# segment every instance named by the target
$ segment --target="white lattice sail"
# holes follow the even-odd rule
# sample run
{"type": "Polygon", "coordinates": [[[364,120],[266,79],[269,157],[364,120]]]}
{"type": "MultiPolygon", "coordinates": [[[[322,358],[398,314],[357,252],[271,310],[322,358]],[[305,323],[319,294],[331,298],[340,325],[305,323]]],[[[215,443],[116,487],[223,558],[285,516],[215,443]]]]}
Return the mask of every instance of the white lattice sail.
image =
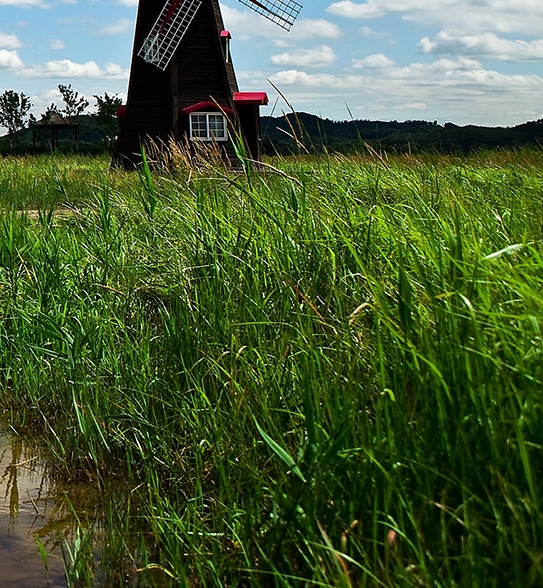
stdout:
{"type": "Polygon", "coordinates": [[[276,24],[287,31],[291,28],[299,13],[303,6],[293,0],[239,0],[240,3],[250,8],[276,24]]]}
{"type": "Polygon", "coordinates": [[[154,64],[162,70],[166,69],[201,4],[201,0],[168,0],[162,10],[151,31],[144,41],[138,55],[142,57],[146,62],[154,64]]]}

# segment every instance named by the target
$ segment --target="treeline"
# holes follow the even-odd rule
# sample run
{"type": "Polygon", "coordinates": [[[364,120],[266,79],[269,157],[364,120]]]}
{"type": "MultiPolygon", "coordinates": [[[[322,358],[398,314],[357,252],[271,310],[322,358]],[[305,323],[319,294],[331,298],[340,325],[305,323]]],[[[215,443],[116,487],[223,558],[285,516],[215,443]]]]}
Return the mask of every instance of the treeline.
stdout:
{"type": "MultiPolygon", "coordinates": [[[[447,153],[464,153],[481,149],[496,149],[543,145],[543,118],[512,127],[459,126],[452,123],[441,124],[421,120],[393,121],[388,122],[364,120],[334,121],[303,112],[277,117],[261,116],[261,132],[264,153],[268,155],[330,152],[350,153],[363,151],[367,145],[376,150],[399,154],[428,152],[447,153]]],[[[93,152],[112,149],[119,128],[116,113],[122,101],[117,95],[96,96],[96,112],[88,113],[89,102],[69,86],[58,85],[63,101],[63,108],[52,104],[38,120],[29,114],[30,100],[23,94],[7,91],[0,95],[0,126],[8,127],[8,134],[0,139],[0,153],[51,150],[51,134],[46,125],[54,114],[61,116],[72,129],[58,129],[56,148],[71,150],[76,146],[78,150],[93,152]]]]}
{"type": "Polygon", "coordinates": [[[0,94],[0,127],[7,128],[7,135],[0,137],[0,153],[11,153],[47,150],[62,148],[73,149],[74,146],[95,150],[110,149],[117,135],[118,125],[116,114],[123,101],[116,95],[94,95],[96,102],[96,110],[92,114],[88,113],[90,102],[69,85],[59,84],[58,89],[62,99],[62,106],[52,103],[38,119],[30,112],[32,105],[30,98],[23,93],[7,90],[0,94]]]}
{"type": "Polygon", "coordinates": [[[441,125],[436,122],[413,120],[402,122],[393,121],[389,122],[362,120],[355,120],[338,122],[305,113],[290,113],[282,118],[262,117],[261,124],[264,149],[267,154],[283,154],[328,151],[347,153],[363,150],[365,143],[377,150],[383,150],[389,153],[438,152],[446,153],[465,152],[481,149],[513,148],[527,146],[540,146],[543,142],[543,119],[511,127],[458,126],[452,123],[441,125]]]}

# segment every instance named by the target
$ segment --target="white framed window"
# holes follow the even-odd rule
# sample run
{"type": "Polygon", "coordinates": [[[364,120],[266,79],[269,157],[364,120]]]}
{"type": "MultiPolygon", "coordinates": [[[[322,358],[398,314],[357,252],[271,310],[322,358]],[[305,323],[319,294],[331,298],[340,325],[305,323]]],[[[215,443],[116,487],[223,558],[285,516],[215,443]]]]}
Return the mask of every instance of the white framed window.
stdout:
{"type": "Polygon", "coordinates": [[[227,133],[226,118],[222,114],[214,112],[196,112],[190,114],[190,138],[194,140],[210,141],[214,140],[219,141],[226,141],[228,137],[227,133]]]}

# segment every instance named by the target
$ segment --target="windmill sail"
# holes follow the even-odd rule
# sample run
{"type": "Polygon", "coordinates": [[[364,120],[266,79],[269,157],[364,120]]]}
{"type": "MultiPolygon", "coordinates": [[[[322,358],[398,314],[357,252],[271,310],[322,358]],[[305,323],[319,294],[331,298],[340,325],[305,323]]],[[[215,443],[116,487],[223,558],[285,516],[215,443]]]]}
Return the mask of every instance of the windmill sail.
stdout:
{"type": "Polygon", "coordinates": [[[201,0],[168,0],[162,10],[151,31],[146,38],[138,54],[147,62],[155,65],[165,71],[201,4],[201,0]]]}
{"type": "Polygon", "coordinates": [[[292,27],[302,7],[302,6],[294,0],[239,0],[240,3],[250,8],[276,24],[287,31],[292,27]]]}

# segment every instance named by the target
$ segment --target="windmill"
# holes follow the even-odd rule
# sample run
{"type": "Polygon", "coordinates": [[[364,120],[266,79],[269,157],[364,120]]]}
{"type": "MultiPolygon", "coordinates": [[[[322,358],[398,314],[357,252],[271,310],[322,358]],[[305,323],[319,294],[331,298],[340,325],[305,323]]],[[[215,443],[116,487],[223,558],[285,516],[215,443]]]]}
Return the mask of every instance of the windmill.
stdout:
{"type": "MultiPolygon", "coordinates": [[[[259,159],[259,106],[267,104],[266,92],[239,92],[230,53],[230,33],[224,29],[218,0],[169,0],[162,6],[163,0],[139,0],[130,77],[126,106],[120,108],[120,130],[113,163],[127,167],[137,164],[141,141],[149,138],[158,141],[167,141],[172,137],[177,140],[187,137],[192,141],[215,141],[230,161],[235,160],[235,154],[228,129],[232,124],[243,138],[248,152],[253,159],[259,159]]],[[[285,30],[289,31],[302,7],[294,0],[238,0],[285,30]]]]}

